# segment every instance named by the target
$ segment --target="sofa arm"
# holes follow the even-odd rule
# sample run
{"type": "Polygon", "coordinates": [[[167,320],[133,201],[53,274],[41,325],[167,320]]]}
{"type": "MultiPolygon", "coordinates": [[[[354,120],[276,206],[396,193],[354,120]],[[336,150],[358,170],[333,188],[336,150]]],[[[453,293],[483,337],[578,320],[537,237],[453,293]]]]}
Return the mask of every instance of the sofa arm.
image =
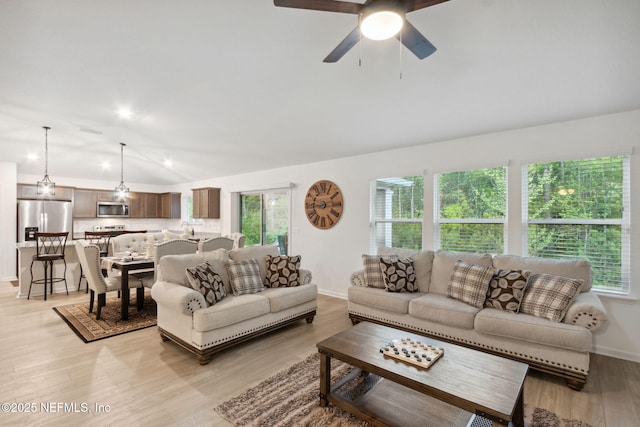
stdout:
{"type": "Polygon", "coordinates": [[[568,310],[563,322],[570,324],[581,325],[592,331],[596,331],[602,328],[608,319],[606,311],[597,295],[592,292],[583,292],[578,295],[568,310]]]}
{"type": "Polygon", "coordinates": [[[151,290],[152,297],[158,304],[182,314],[191,315],[196,311],[207,306],[204,296],[199,292],[181,285],[165,281],[159,281],[154,284],[151,290]]]}
{"type": "Polygon", "coordinates": [[[312,275],[311,271],[305,269],[301,269],[299,270],[300,280],[300,285],[304,285],[308,284],[312,282],[312,275]]]}
{"type": "Polygon", "coordinates": [[[360,270],[351,274],[350,280],[352,286],[366,287],[366,284],[364,274],[364,270],[360,270]]]}

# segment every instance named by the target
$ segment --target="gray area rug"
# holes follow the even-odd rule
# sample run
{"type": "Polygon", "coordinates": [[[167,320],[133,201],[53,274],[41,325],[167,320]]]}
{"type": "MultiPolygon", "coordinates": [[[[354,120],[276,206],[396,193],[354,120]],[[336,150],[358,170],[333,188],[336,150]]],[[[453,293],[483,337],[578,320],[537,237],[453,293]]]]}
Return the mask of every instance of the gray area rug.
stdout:
{"type": "MultiPolygon", "coordinates": [[[[335,407],[323,408],[319,407],[319,353],[314,353],[302,361],[282,371],[215,408],[220,415],[236,426],[268,427],[318,426],[349,427],[368,426],[370,425],[335,407]]],[[[365,377],[358,376],[338,389],[342,395],[353,400],[375,385],[381,379],[373,374],[365,377]]],[[[332,362],[332,383],[349,373],[354,368],[335,359],[332,362]]],[[[470,414],[459,411],[465,415],[462,426],[475,427],[491,426],[491,423],[481,417],[474,417],[467,423],[470,414]]]]}
{"type": "MultiPolygon", "coordinates": [[[[228,421],[237,426],[266,427],[322,427],[326,426],[339,427],[364,427],[368,424],[335,407],[323,408],[319,407],[319,353],[314,353],[302,361],[282,371],[235,397],[219,405],[215,410],[228,421]]],[[[552,412],[537,407],[533,412],[531,420],[525,420],[526,427],[592,427],[588,424],[577,420],[562,419],[552,412]]],[[[372,387],[380,378],[374,375],[358,377],[342,386],[340,393],[344,396],[354,398],[372,387]]],[[[349,373],[354,368],[335,359],[332,362],[332,383],[349,373]]],[[[490,421],[476,415],[469,420],[467,427],[491,427],[490,421]]]]}

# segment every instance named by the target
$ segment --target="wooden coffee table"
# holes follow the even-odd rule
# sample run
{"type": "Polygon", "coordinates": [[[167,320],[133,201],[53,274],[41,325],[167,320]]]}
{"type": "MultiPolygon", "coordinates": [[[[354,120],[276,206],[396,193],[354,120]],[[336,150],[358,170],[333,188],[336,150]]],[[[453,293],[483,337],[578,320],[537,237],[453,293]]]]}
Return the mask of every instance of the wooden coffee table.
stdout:
{"type": "Polygon", "coordinates": [[[363,322],[317,344],[320,355],[320,405],[324,407],[331,403],[374,425],[381,426],[392,426],[465,425],[473,413],[490,420],[494,426],[524,426],[523,403],[523,386],[529,365],[430,338],[367,322],[363,322]],[[379,352],[389,341],[406,338],[444,348],[444,354],[429,369],[422,369],[385,356],[379,352]],[[370,373],[383,378],[361,396],[348,398],[338,394],[338,388],[358,375],[366,375],[370,373]],[[331,358],[340,360],[357,368],[351,374],[331,385],[331,358]]]}

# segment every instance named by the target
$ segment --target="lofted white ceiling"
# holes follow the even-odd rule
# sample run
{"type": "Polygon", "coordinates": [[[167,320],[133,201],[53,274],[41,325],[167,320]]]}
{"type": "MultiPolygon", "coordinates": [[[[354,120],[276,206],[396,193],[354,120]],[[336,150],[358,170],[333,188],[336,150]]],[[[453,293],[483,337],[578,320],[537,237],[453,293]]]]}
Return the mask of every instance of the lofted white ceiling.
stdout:
{"type": "Polygon", "coordinates": [[[357,16],[274,7],[272,0],[55,0],[0,0],[0,161],[16,162],[20,174],[42,175],[44,171],[44,125],[52,126],[49,136],[49,173],[54,180],[57,176],[120,181],[120,141],[125,142],[125,182],[167,185],[451,139],[467,136],[640,108],[640,2],[636,0],[454,0],[407,14],[407,19],[439,49],[421,62],[394,39],[381,42],[364,41],[333,65],[321,61],[357,24],[357,16]],[[128,106],[134,113],[129,120],[119,118],[117,110],[128,106]],[[39,154],[40,160],[28,160],[28,154],[39,154]],[[161,165],[166,158],[172,161],[171,168],[161,165]],[[107,160],[111,169],[100,167],[107,160]]]}

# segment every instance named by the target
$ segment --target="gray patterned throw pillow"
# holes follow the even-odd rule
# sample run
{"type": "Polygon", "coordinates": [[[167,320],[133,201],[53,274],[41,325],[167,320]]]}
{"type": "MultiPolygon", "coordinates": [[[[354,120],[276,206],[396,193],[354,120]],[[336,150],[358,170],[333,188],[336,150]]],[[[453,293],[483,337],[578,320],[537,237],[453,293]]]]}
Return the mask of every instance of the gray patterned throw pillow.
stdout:
{"type": "Polygon", "coordinates": [[[301,260],[301,256],[275,256],[267,255],[265,259],[267,268],[266,275],[266,287],[294,287],[300,285],[300,279],[299,272],[301,260]]]}
{"type": "Polygon", "coordinates": [[[532,272],[525,270],[507,270],[499,269],[493,277],[490,282],[485,303],[485,308],[492,308],[518,313],[520,306],[525,290],[528,278],[532,272]]]}
{"type": "Polygon", "coordinates": [[[213,270],[213,268],[209,262],[204,263],[186,269],[187,278],[193,289],[201,292],[205,299],[208,306],[211,306],[226,297],[226,290],[221,276],[213,270]]]}
{"type": "Polygon", "coordinates": [[[389,257],[381,257],[379,263],[383,276],[385,287],[386,290],[390,292],[414,292],[418,291],[418,287],[416,283],[416,277],[412,258],[407,258],[401,259],[389,257]]]}
{"type": "Polygon", "coordinates": [[[453,298],[464,302],[478,308],[482,308],[487,294],[489,283],[493,276],[496,269],[492,267],[479,265],[459,260],[455,264],[448,288],[448,295],[453,298]]]}
{"type": "Polygon", "coordinates": [[[583,282],[582,280],[546,274],[533,274],[529,277],[527,287],[520,308],[520,312],[544,318],[556,322],[562,321],[570,305],[578,294],[583,282]]]}
{"type": "MultiPolygon", "coordinates": [[[[380,255],[367,255],[363,254],[362,256],[364,273],[365,281],[367,287],[371,287],[384,289],[385,285],[383,276],[382,271],[380,267],[380,255]]],[[[386,257],[396,260],[399,258],[395,255],[391,255],[386,257]]]]}
{"type": "Polygon", "coordinates": [[[237,261],[227,260],[225,263],[234,295],[252,294],[260,292],[265,289],[260,275],[259,264],[256,259],[248,259],[250,260],[237,261]]]}

